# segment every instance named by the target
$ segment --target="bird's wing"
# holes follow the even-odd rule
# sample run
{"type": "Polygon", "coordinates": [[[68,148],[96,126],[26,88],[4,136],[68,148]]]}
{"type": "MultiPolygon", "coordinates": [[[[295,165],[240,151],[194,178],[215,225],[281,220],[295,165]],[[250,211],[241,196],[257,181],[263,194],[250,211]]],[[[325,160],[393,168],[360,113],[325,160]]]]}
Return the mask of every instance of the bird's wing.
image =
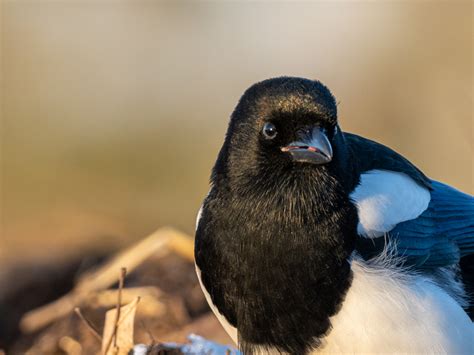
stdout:
{"type": "Polygon", "coordinates": [[[398,255],[402,256],[408,264],[427,268],[457,264],[462,256],[474,254],[474,198],[446,185],[429,179],[410,162],[392,150],[377,143],[351,134],[346,134],[346,138],[357,161],[360,177],[359,184],[350,195],[358,209],[359,221],[358,232],[361,237],[358,241],[358,250],[366,257],[378,254],[385,245],[387,237],[394,242],[398,255]]]}
{"type": "Polygon", "coordinates": [[[407,263],[420,267],[431,267],[444,266],[458,263],[461,257],[474,254],[474,197],[459,191],[449,186],[432,180],[431,200],[426,210],[418,218],[400,223],[388,234],[397,242],[398,253],[406,258],[407,263]]]}
{"type": "MultiPolygon", "coordinates": [[[[403,215],[394,211],[384,219],[383,208],[379,218],[387,222],[384,226],[388,229],[383,236],[373,236],[371,240],[362,230],[361,237],[357,243],[359,252],[368,258],[377,255],[384,247],[388,239],[393,242],[396,247],[397,254],[403,258],[407,264],[422,268],[430,268],[458,264],[461,258],[468,255],[474,255],[474,197],[468,195],[440,182],[432,181],[433,188],[430,192],[430,200],[426,209],[417,217],[394,224],[394,217],[403,215]]],[[[413,211],[416,202],[412,199],[407,201],[406,210],[413,211]]],[[[359,215],[364,214],[363,205],[358,205],[359,215]]]]}

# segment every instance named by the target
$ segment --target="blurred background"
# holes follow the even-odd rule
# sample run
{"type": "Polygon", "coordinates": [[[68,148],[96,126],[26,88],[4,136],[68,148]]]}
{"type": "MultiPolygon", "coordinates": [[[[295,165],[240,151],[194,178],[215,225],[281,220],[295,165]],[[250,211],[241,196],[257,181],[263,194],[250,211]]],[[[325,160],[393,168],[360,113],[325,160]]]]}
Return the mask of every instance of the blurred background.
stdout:
{"type": "Polygon", "coordinates": [[[372,2],[368,1],[304,2],[95,1],[1,0],[1,208],[0,265],[49,262],[99,249],[118,248],[129,244],[167,224],[192,234],[197,210],[208,189],[208,178],[226,129],[229,116],[242,92],[254,82],[281,75],[301,76],[320,80],[330,88],[339,102],[339,119],[344,130],[360,134],[390,146],[407,157],[431,177],[473,194],[473,121],[472,90],[473,7],[471,1],[426,1],[372,2]]]}

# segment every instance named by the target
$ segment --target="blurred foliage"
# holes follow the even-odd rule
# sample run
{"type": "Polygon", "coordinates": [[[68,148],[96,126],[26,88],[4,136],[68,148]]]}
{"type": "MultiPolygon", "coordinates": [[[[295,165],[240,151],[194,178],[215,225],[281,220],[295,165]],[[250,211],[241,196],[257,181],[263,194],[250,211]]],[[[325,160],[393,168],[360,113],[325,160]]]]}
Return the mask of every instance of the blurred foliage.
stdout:
{"type": "Polygon", "coordinates": [[[192,233],[196,212],[207,191],[209,173],[223,139],[229,115],[242,92],[252,83],[272,76],[293,75],[319,79],[329,86],[339,101],[340,122],[343,128],[379,141],[401,152],[432,177],[473,193],[472,66],[472,2],[269,2],[53,1],[24,0],[1,2],[2,110],[1,233],[0,258],[48,257],[80,252],[87,244],[101,242],[127,244],[163,225],[172,225],[192,233]]]}

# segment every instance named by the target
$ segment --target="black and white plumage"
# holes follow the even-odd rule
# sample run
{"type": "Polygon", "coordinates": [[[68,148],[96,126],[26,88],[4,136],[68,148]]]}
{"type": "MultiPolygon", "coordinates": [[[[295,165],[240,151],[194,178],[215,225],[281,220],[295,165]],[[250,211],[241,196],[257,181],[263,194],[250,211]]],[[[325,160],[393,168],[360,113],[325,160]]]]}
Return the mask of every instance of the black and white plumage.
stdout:
{"type": "Polygon", "coordinates": [[[253,86],[245,92],[232,115],[225,141],[213,170],[210,190],[198,215],[195,246],[196,268],[204,292],[211,307],[229,334],[245,353],[274,352],[300,354],[315,352],[351,353],[398,352],[423,353],[474,353],[474,326],[467,312],[472,313],[465,290],[472,288],[474,243],[474,198],[430,179],[405,158],[385,146],[355,135],[342,132],[338,126],[335,100],[327,88],[318,81],[285,77],[264,81],[253,86]]]}

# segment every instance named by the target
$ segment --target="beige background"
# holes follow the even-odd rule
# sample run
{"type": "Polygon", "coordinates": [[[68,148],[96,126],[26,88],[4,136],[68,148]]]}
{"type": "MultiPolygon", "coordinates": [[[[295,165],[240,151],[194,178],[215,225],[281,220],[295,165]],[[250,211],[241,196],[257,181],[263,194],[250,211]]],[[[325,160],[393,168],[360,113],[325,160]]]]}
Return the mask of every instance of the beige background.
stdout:
{"type": "Polygon", "coordinates": [[[319,79],[329,86],[339,101],[340,120],[342,128],[387,144],[409,158],[431,177],[473,194],[472,49],[472,3],[451,1],[363,2],[225,2],[169,1],[64,1],[20,0],[1,2],[1,109],[1,215],[0,260],[45,258],[80,253],[88,246],[98,243],[103,247],[127,244],[164,225],[172,225],[192,233],[196,211],[207,191],[209,173],[223,138],[229,115],[242,92],[252,83],[272,76],[293,75],[319,79]]]}

